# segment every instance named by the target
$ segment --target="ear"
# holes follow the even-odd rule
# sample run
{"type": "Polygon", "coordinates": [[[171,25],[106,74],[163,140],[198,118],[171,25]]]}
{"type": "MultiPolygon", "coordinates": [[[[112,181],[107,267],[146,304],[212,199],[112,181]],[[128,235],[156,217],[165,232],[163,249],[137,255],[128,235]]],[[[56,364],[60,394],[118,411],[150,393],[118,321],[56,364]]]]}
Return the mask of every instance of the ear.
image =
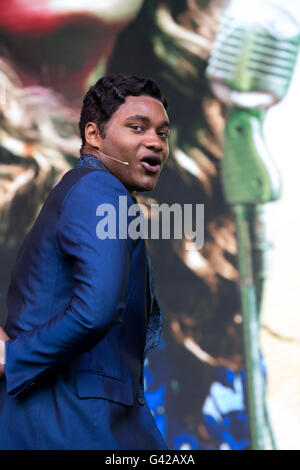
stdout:
{"type": "Polygon", "coordinates": [[[102,149],[103,137],[100,135],[98,127],[96,123],[91,121],[86,124],[85,129],[85,137],[86,143],[95,148],[102,149]]]}

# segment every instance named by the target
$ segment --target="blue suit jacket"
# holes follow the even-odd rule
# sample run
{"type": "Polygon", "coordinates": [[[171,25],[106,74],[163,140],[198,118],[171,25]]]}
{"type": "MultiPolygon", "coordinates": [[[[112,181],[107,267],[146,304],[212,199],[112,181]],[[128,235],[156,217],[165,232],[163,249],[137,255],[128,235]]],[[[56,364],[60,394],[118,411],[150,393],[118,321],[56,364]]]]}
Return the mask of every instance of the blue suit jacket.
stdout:
{"type": "Polygon", "coordinates": [[[99,221],[96,210],[100,203],[114,204],[118,221],[119,196],[127,196],[128,206],[136,202],[121,182],[93,155],[83,155],[75,168],[67,172],[62,179],[51,191],[35,223],[26,236],[18,254],[7,296],[8,318],[5,328],[11,339],[6,343],[6,378],[0,382],[0,449],[163,449],[167,448],[144,398],[143,379],[143,365],[147,351],[158,344],[161,328],[161,312],[155,295],[149,257],[143,239],[101,239],[96,236],[96,226],[99,221]]]}

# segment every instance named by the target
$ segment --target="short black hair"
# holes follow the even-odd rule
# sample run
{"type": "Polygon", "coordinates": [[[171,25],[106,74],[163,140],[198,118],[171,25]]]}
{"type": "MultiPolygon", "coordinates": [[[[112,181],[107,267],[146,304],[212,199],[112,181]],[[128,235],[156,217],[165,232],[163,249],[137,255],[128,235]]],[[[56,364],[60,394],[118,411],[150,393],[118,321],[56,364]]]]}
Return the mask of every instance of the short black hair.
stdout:
{"type": "Polygon", "coordinates": [[[161,91],[152,78],[142,78],[135,75],[125,75],[118,74],[114,75],[107,75],[102,77],[92,86],[88,90],[83,99],[79,124],[79,129],[82,142],[80,153],[81,153],[85,144],[85,127],[88,122],[96,122],[101,136],[105,138],[105,125],[109,120],[115,111],[124,103],[127,96],[134,96],[147,95],[157,99],[162,102],[163,106],[167,109],[168,103],[161,91]]]}

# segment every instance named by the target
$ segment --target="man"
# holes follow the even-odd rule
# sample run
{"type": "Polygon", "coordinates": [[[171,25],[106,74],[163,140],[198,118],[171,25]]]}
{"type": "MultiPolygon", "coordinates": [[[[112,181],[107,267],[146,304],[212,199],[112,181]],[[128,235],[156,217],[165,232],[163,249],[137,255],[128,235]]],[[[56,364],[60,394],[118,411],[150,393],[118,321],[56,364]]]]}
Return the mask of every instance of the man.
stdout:
{"type": "Polygon", "coordinates": [[[143,381],[143,365],[147,351],[158,344],[161,328],[161,313],[157,299],[153,291],[150,263],[144,239],[118,236],[106,238],[97,234],[99,204],[110,204],[115,210],[117,222],[120,214],[119,203],[121,196],[126,197],[127,209],[136,202],[134,191],[147,191],[154,188],[168,155],[169,120],[166,111],[167,103],[154,81],[133,76],[112,75],[101,78],[87,93],[83,101],[79,126],[82,140],[81,157],[76,168],[69,171],[51,191],[34,225],[27,235],[18,253],[7,296],[8,318],[5,331],[1,330],[0,342],[2,355],[0,390],[0,449],[167,449],[144,398],[143,381]]]}

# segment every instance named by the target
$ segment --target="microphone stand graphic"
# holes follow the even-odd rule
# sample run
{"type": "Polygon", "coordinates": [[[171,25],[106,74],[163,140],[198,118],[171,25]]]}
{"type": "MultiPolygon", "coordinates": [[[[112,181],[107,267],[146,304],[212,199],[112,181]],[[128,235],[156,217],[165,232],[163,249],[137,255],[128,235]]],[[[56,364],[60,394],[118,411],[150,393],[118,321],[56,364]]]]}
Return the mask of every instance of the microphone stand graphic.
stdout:
{"type": "Polygon", "coordinates": [[[278,171],[269,154],[264,141],[263,132],[263,124],[266,111],[271,105],[281,100],[286,93],[292,77],[300,43],[300,30],[298,25],[286,12],[281,10],[279,15],[274,5],[265,5],[268,13],[264,18],[262,0],[256,4],[252,2],[232,2],[222,19],[212,50],[206,73],[216,96],[228,106],[228,110],[223,143],[224,154],[222,159],[221,176],[225,200],[231,207],[235,217],[238,248],[238,260],[240,279],[240,290],[243,325],[245,363],[247,379],[247,392],[251,442],[251,449],[262,450],[266,448],[266,430],[272,449],[277,448],[270,423],[266,402],[266,383],[262,372],[259,335],[260,331],[260,314],[262,302],[264,282],[267,276],[267,251],[272,245],[266,236],[265,205],[280,198],[280,180],[278,171]],[[258,5],[256,13],[261,19],[250,22],[246,14],[248,3],[248,13],[258,5]],[[285,26],[286,31],[282,32],[281,24],[285,26]],[[244,7],[243,12],[237,10],[244,7]],[[287,23],[289,33],[287,37],[287,23]]]}

